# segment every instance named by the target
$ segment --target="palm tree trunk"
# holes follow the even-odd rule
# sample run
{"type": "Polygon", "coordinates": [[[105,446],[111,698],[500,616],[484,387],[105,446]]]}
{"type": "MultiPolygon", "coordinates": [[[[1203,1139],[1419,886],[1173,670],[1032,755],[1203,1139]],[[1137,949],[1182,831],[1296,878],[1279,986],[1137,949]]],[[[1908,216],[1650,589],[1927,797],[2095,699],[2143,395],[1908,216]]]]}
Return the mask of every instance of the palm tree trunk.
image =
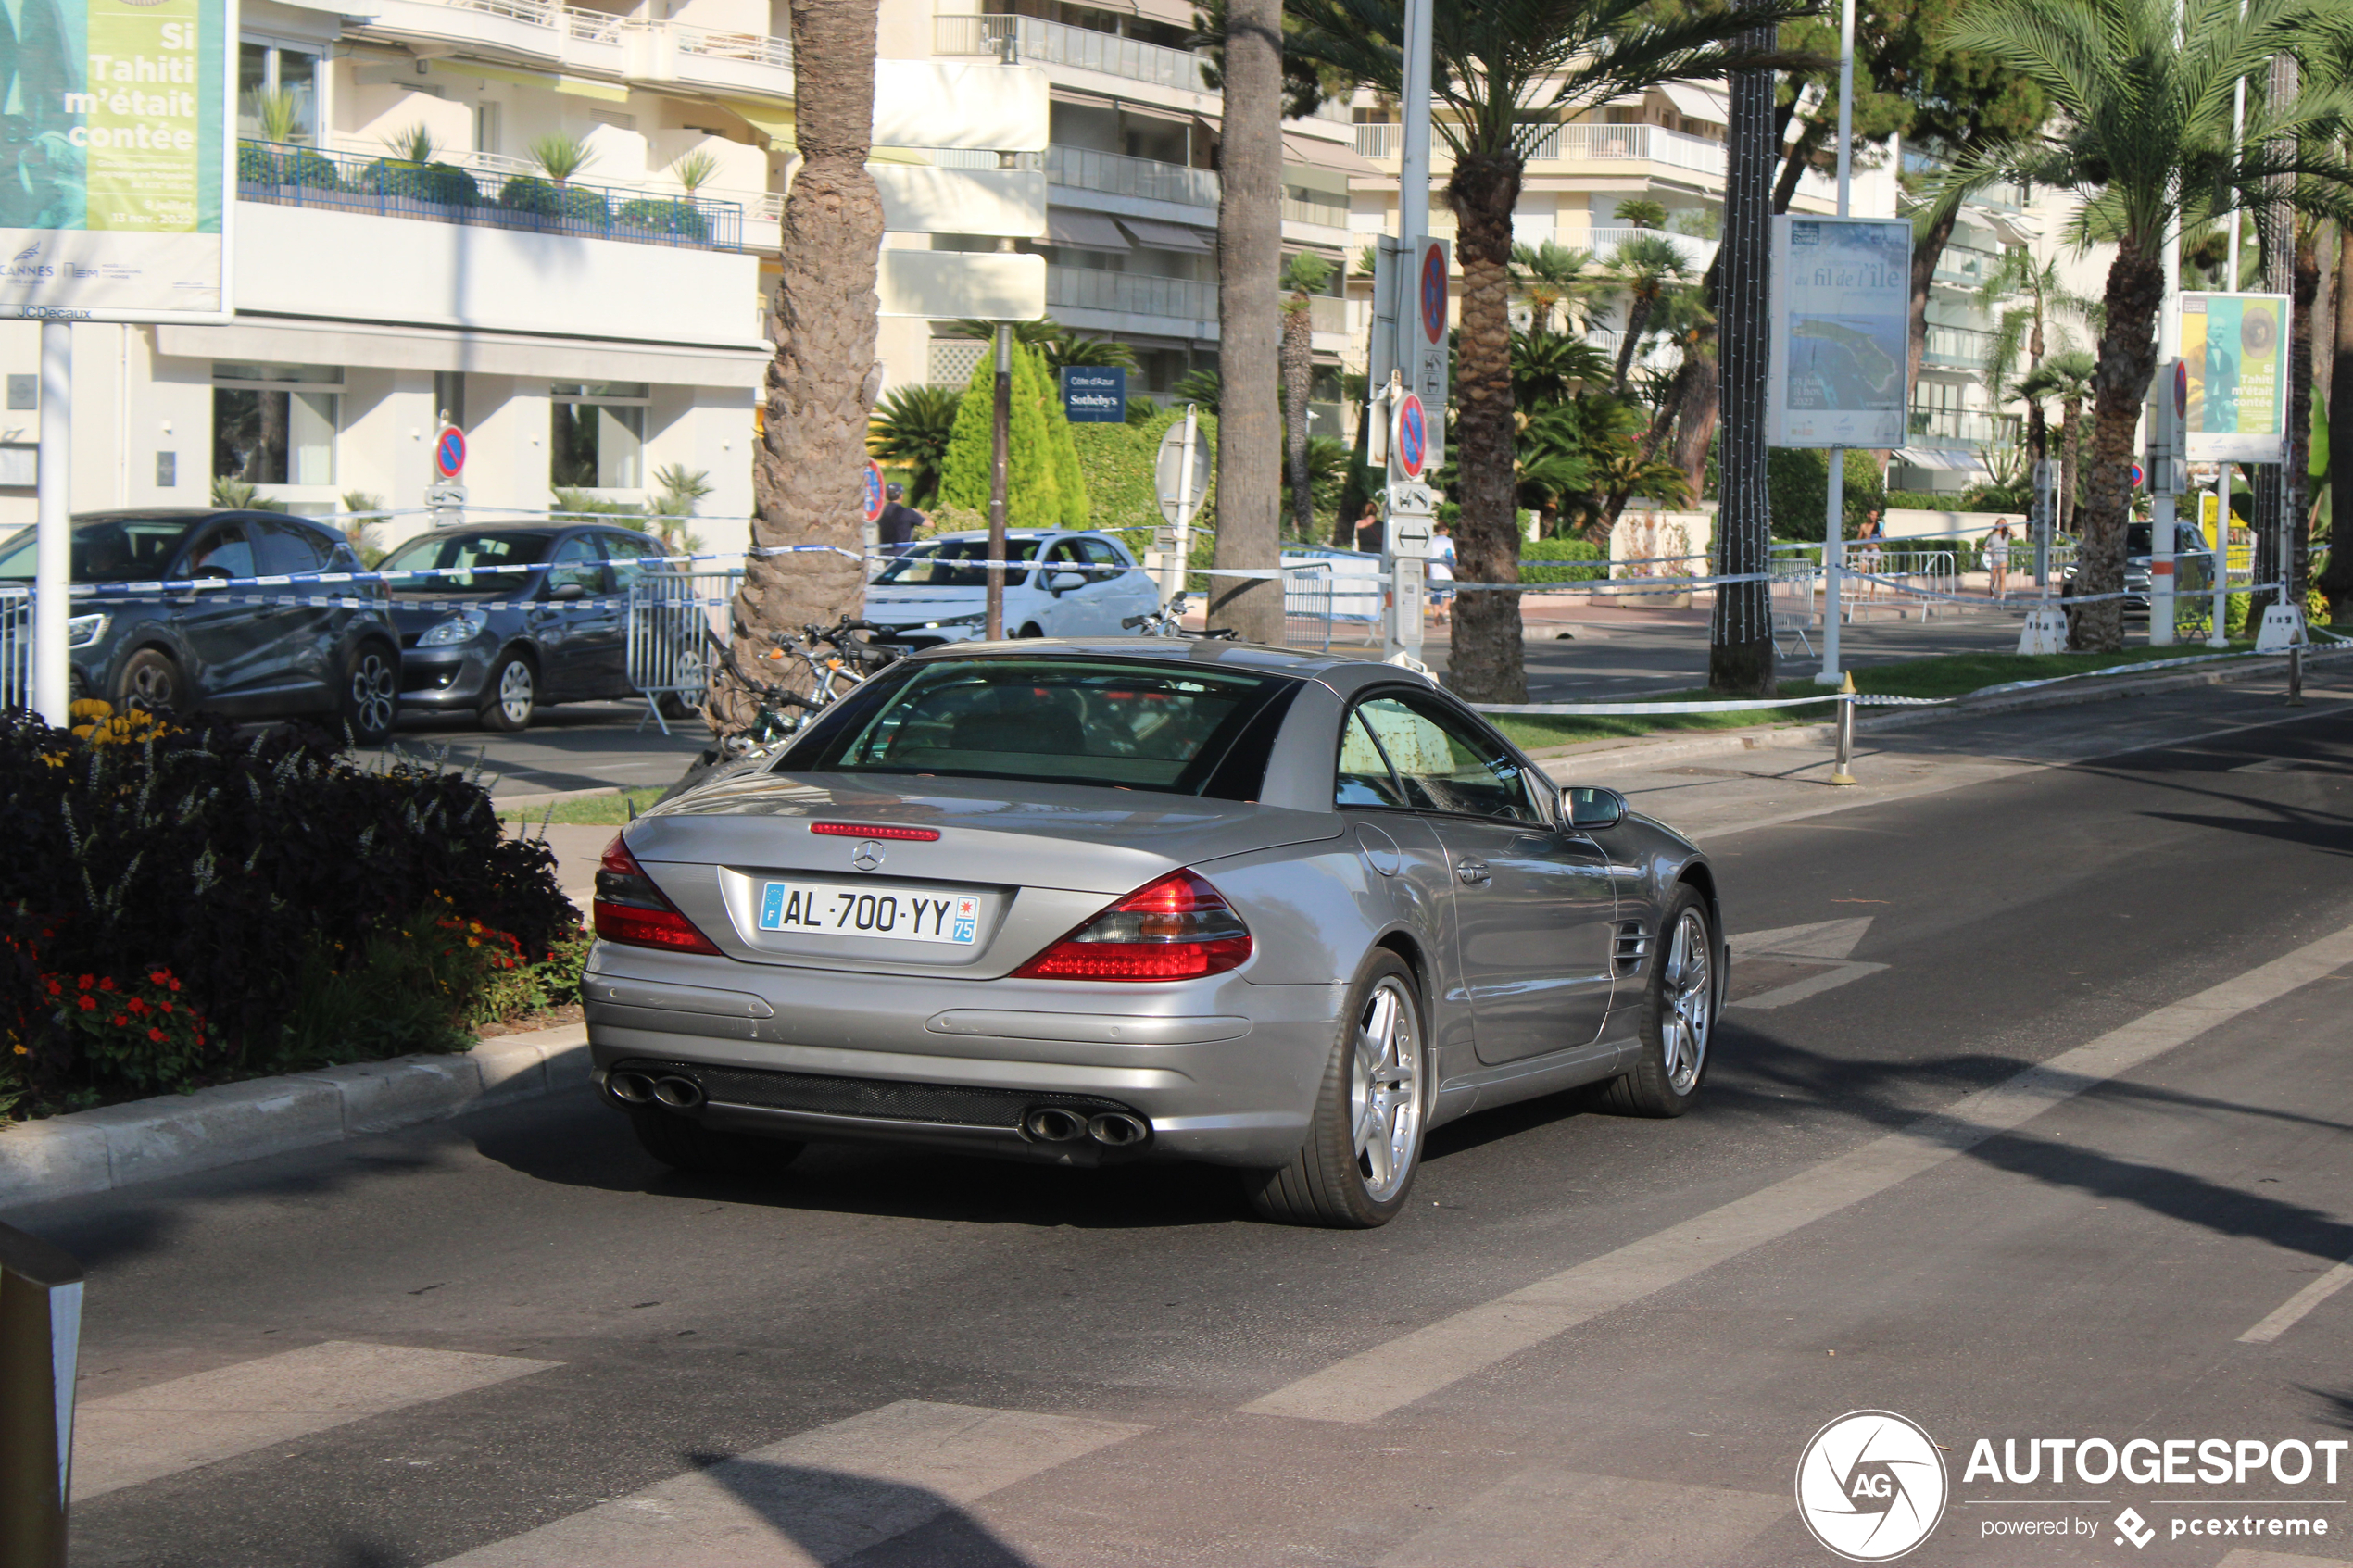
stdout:
{"type": "Polygon", "coordinates": [[[2289,376],[2287,462],[2284,474],[2290,552],[2286,566],[2289,603],[2302,606],[2309,584],[2311,503],[2309,499],[2315,331],[2314,309],[2322,283],[2317,224],[2298,220],[2294,244],[2289,376]]]}
{"type": "Polygon", "coordinates": [[[1308,408],[1312,373],[1312,325],[1306,294],[1296,291],[1283,307],[1281,325],[1281,383],[1283,388],[1289,475],[1296,537],[1308,540],[1314,536],[1314,508],[1308,464],[1308,408]]]}
{"type": "Polygon", "coordinates": [[[1613,392],[1623,395],[1627,387],[1631,363],[1639,340],[1655,303],[1656,295],[1639,290],[1629,293],[1627,327],[1615,364],[1613,392]]]}
{"type": "Polygon", "coordinates": [[[2078,510],[2078,483],[2082,423],[2082,405],[2080,399],[2069,398],[2062,401],[2062,451],[2059,514],[2061,530],[2072,532],[2078,510]]]}
{"type": "MultiPolygon", "coordinates": [[[[2257,465],[2254,477],[2254,517],[2257,523],[2254,580],[2257,584],[2284,580],[2290,563],[2283,558],[2281,546],[2302,488],[2290,462],[2257,465]]],[[[2264,181],[2268,199],[2256,209],[2264,288],[2271,293],[2290,294],[2295,285],[2296,218],[2284,200],[2293,185],[2293,177],[2275,176],[2264,181]]],[[[2296,95],[2297,73],[2294,57],[2284,53],[2273,58],[2267,89],[2273,101],[2284,103],[2296,95]]],[[[2250,595],[2247,626],[2252,633],[2270,604],[2291,601],[2275,592],[2259,590],[2250,595]]],[[[2289,144],[2273,142],[2269,149],[2279,157],[2293,151],[2289,144]]],[[[2291,453],[2295,437],[2292,417],[2287,437],[2291,453]]],[[[2302,324],[2291,321],[2292,335],[2302,324]]]]}
{"type": "Polygon", "coordinates": [[[878,302],[875,285],[885,220],[877,190],[866,169],[872,130],[878,0],[791,0],[791,42],[799,74],[798,131],[801,161],[788,196],[782,227],[781,279],[773,332],[778,350],[765,375],[765,432],[753,459],[754,546],[829,546],[838,552],[750,557],[733,607],[730,659],[711,684],[707,704],[714,728],[729,734],[751,723],[758,705],[736,671],[759,670],[774,636],[788,628],[862,609],[864,577],[861,495],[875,381],[878,302]]]}
{"type": "MultiPolygon", "coordinates": [[[[1281,421],[1276,400],[1278,367],[1280,237],[1281,0],[1231,0],[1225,51],[1218,254],[1221,400],[1217,437],[1217,533],[1213,565],[1230,571],[1265,571],[1279,567],[1280,453],[1281,421]]],[[[1284,642],[1283,590],[1279,580],[1213,576],[1207,607],[1211,624],[1232,627],[1244,640],[1277,646],[1284,642]]]]}
{"type": "MultiPolygon", "coordinates": [[[[1521,190],[1523,164],[1516,152],[1469,155],[1457,159],[1448,188],[1458,224],[1458,257],[1464,278],[1453,395],[1457,414],[1457,577],[1466,583],[1517,583],[1519,537],[1514,474],[1515,402],[1510,372],[1509,275],[1511,214],[1521,190]]],[[[1453,620],[1451,677],[1453,690],[1474,702],[1517,703],[1527,700],[1519,593],[1483,590],[1460,595],[1453,620]]]]}
{"type": "MultiPolygon", "coordinates": [[[[1731,73],[1730,141],[1724,235],[1719,251],[1718,327],[1724,425],[1714,566],[1719,576],[1763,574],[1769,570],[1769,505],[1766,484],[1766,408],[1769,354],[1768,291],[1772,172],[1778,149],[1769,137],[1774,121],[1775,73],[1768,69],[1731,73]]],[[[1711,621],[1709,685],[1716,691],[1741,696],[1771,696],[1777,683],[1768,582],[1755,581],[1718,586],[1711,621]]],[[[1768,25],[1743,33],[1743,44],[1759,53],[1775,48],[1777,28],[1768,25]]]]}
{"type": "Polygon", "coordinates": [[[2316,584],[2328,597],[2333,621],[2353,614],[2353,233],[2340,223],[2337,233],[2334,344],[2328,404],[2333,499],[2329,559],[2316,584]]]}
{"type": "MultiPolygon", "coordinates": [[[[2107,279],[2103,338],[2095,386],[2093,459],[2079,549],[2077,583],[2085,596],[2121,592],[2135,431],[2155,366],[2154,325],[2164,284],[2162,258],[2120,246],[2107,279]]],[[[2085,649],[2114,652],[2123,647],[2122,601],[2106,599],[2084,606],[2075,619],[2075,645],[2085,649]]]]}

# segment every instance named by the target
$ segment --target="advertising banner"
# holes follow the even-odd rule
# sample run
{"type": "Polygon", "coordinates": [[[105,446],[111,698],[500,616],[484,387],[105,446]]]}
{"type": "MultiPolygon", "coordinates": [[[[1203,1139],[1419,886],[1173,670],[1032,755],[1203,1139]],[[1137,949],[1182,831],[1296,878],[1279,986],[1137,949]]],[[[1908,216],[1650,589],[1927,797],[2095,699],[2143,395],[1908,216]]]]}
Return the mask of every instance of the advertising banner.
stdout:
{"type": "Polygon", "coordinates": [[[1071,422],[1125,423],[1126,416],[1126,371],[1124,367],[1072,366],[1061,370],[1065,417],[1071,422]]]}
{"type": "Polygon", "coordinates": [[[231,0],[6,0],[0,42],[10,134],[0,147],[0,317],[99,320],[219,320],[229,312],[226,226],[230,207],[233,124],[230,71],[231,0]]]}
{"type": "Polygon", "coordinates": [[[2183,293],[2180,297],[2181,355],[2186,377],[2187,461],[2276,463],[2282,461],[2286,426],[2286,357],[2290,300],[2282,295],[2183,293]]]}
{"type": "Polygon", "coordinates": [[[1770,296],[1771,333],[1768,444],[1778,446],[1892,449],[1905,445],[1907,433],[1910,227],[1906,220],[1777,217],[1775,220],[1770,296]]]}

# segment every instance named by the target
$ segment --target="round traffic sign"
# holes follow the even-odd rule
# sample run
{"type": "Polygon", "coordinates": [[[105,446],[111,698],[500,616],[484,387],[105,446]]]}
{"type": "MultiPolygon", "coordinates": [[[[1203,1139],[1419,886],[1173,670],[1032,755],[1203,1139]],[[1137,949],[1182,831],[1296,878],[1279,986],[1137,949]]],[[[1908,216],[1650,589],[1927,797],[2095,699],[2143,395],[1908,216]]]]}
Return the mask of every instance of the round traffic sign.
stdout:
{"type": "Polygon", "coordinates": [[[1409,479],[1420,479],[1426,463],[1428,448],[1426,409],[1418,395],[1409,392],[1401,399],[1396,418],[1395,447],[1400,470],[1409,479]]]}
{"type": "Polygon", "coordinates": [[[461,473],[466,459],[467,445],[464,433],[456,426],[446,426],[439,432],[434,447],[434,463],[437,473],[444,479],[455,479],[461,473]]]}
{"type": "Polygon", "coordinates": [[[1443,342],[1446,329],[1447,303],[1446,253],[1440,245],[1433,243],[1425,247],[1419,283],[1419,303],[1422,328],[1428,340],[1434,345],[1443,342]]]}
{"type": "Polygon", "coordinates": [[[2130,466],[2130,483],[2134,489],[2144,485],[2146,477],[2142,464],[2135,463],[2130,466]]]}
{"type": "Polygon", "coordinates": [[[877,521],[885,508],[885,488],[882,471],[871,458],[865,466],[863,477],[863,515],[865,522],[872,523],[877,521]]]}

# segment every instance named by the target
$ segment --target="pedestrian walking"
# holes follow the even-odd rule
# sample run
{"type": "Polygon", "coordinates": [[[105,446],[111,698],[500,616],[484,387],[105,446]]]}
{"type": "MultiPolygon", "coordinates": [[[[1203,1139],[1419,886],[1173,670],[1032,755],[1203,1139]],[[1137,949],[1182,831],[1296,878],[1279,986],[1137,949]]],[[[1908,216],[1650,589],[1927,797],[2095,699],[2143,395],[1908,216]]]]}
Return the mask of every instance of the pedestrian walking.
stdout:
{"type": "Polygon", "coordinates": [[[1367,499],[1354,526],[1354,547],[1361,552],[1378,554],[1383,550],[1385,530],[1377,501],[1367,499]]]}
{"type": "Polygon", "coordinates": [[[1991,593],[1997,602],[2006,600],[2007,575],[2011,546],[2014,535],[2009,520],[1998,517],[1996,522],[1989,533],[1982,551],[1989,573],[1991,593]]]}
{"type": "Polygon", "coordinates": [[[1456,550],[1451,536],[1451,523],[1438,522],[1429,542],[1425,573],[1430,607],[1438,621],[1443,624],[1449,621],[1451,602],[1454,594],[1453,588],[1456,550]]]}
{"type": "Polygon", "coordinates": [[[915,531],[928,523],[926,515],[903,504],[903,485],[894,483],[887,486],[887,504],[878,520],[878,536],[882,554],[899,555],[912,539],[915,531]]]}
{"type": "Polygon", "coordinates": [[[1876,599],[1878,586],[1877,578],[1882,565],[1881,514],[1877,508],[1867,509],[1863,522],[1859,525],[1853,556],[1853,570],[1867,576],[1863,586],[1866,598],[1876,599]]]}

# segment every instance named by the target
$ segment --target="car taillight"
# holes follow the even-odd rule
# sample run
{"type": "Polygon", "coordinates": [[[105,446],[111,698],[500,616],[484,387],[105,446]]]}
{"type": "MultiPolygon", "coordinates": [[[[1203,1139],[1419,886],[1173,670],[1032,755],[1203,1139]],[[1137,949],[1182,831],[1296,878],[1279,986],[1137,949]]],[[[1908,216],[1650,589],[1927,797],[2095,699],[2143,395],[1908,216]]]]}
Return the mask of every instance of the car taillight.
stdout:
{"type": "Polygon", "coordinates": [[[1126,897],[1014,971],[1015,977],[1126,982],[1168,981],[1195,978],[1235,969],[1250,958],[1253,943],[1247,927],[1214,886],[1189,870],[1178,870],[1126,897]]]}
{"type": "Polygon", "coordinates": [[[663,896],[629,852],[619,834],[604,849],[596,881],[593,918],[597,936],[605,941],[721,957],[721,950],[663,896]]]}

